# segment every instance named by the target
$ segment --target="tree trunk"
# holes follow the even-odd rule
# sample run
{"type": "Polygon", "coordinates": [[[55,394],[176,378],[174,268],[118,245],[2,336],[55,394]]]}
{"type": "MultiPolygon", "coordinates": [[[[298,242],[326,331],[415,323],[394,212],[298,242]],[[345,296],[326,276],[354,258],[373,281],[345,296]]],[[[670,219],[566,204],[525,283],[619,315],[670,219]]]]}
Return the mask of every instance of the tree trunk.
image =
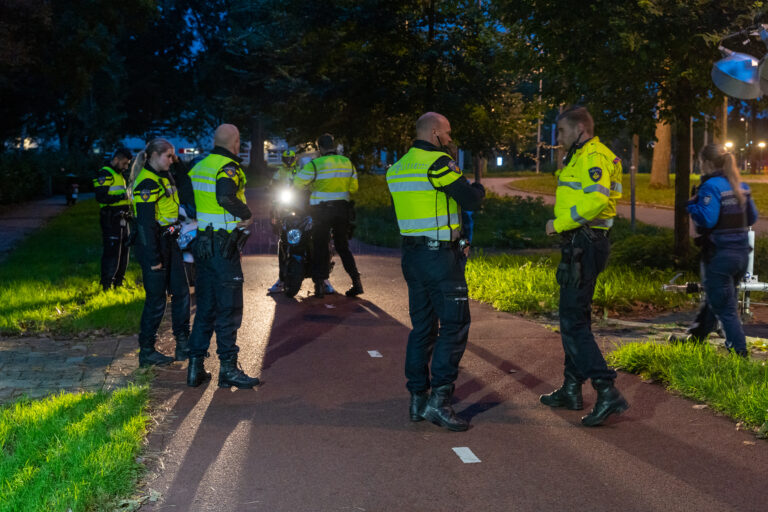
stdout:
{"type": "Polygon", "coordinates": [[[636,176],[639,164],[639,134],[634,134],[632,138],[631,164],[630,171],[630,191],[631,213],[631,225],[632,231],[635,231],[636,225],[636,176]]]}
{"type": "Polygon", "coordinates": [[[254,177],[262,173],[266,170],[266,168],[264,157],[264,149],[263,124],[261,120],[258,116],[253,116],[251,119],[250,148],[250,158],[249,169],[254,177]]]}
{"type": "Polygon", "coordinates": [[[484,175],[487,168],[487,158],[484,157],[482,153],[478,151],[474,156],[474,176],[475,182],[480,183],[482,182],[482,176],[484,175]]]}
{"type": "MultiPolygon", "coordinates": [[[[671,126],[665,121],[659,120],[656,125],[655,136],[657,140],[654,146],[650,181],[649,186],[652,188],[670,188],[669,177],[669,170],[671,151],[671,126]]],[[[683,148],[688,145],[687,141],[683,148]]]]}
{"type": "Polygon", "coordinates": [[[716,120],[713,137],[713,142],[716,144],[724,144],[727,140],[727,134],[728,114],[727,110],[728,106],[728,97],[724,95],[724,99],[722,107],[716,116],[716,120]]]}
{"type": "Polygon", "coordinates": [[[689,219],[686,206],[690,191],[690,175],[689,171],[690,161],[690,152],[685,150],[690,140],[690,123],[684,118],[675,123],[677,147],[682,149],[676,152],[676,160],[675,165],[676,171],[675,190],[674,235],[674,253],[676,261],[680,264],[684,263],[689,255],[689,219]]]}

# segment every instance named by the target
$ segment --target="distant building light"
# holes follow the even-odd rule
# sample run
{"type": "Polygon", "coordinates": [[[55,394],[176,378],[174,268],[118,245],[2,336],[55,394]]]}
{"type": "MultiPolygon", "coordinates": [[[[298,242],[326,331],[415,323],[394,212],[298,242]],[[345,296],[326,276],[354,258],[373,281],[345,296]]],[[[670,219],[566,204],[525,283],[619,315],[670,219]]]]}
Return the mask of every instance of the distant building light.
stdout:
{"type": "Polygon", "coordinates": [[[498,166],[502,166],[503,160],[504,159],[500,156],[499,155],[496,159],[496,165],[498,166]]]}
{"type": "Polygon", "coordinates": [[[725,143],[725,147],[729,149],[732,149],[734,144],[730,141],[728,141],[725,143]]]}

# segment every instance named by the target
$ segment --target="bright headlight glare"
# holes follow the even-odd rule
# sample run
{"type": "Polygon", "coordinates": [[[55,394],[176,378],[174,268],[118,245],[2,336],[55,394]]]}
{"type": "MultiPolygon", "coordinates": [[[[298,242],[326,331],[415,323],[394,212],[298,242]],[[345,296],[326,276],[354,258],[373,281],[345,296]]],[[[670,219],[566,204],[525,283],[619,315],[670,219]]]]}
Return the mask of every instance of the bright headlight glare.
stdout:
{"type": "Polygon", "coordinates": [[[286,238],[289,244],[294,245],[299,243],[302,235],[301,230],[297,229],[290,229],[286,234],[286,238]]]}
{"type": "Polygon", "coordinates": [[[284,204],[287,204],[291,202],[293,198],[293,191],[290,189],[284,189],[280,191],[279,197],[279,201],[284,204]]]}

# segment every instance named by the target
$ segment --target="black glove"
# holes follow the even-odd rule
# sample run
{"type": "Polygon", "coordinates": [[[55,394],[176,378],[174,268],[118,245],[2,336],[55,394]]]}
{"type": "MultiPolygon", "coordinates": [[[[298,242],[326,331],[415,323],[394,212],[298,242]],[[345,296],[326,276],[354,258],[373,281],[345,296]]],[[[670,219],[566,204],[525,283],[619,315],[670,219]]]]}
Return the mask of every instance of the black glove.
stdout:
{"type": "Polygon", "coordinates": [[[213,254],[214,234],[213,228],[210,224],[204,231],[199,231],[196,236],[193,242],[194,244],[192,251],[195,258],[202,261],[212,258],[213,254]]]}

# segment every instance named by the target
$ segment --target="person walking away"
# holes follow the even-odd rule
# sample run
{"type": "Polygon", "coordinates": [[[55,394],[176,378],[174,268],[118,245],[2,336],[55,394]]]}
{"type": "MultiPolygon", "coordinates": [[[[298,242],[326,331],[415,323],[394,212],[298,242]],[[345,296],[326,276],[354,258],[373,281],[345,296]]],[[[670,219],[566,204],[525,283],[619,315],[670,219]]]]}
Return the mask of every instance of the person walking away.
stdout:
{"type": "Polygon", "coordinates": [[[258,378],[247,376],[238,365],[237,331],[242,323],[243,309],[243,276],[240,251],[247,238],[246,228],[253,222],[253,216],[246,204],[245,191],[246,177],[238,155],[240,148],[240,133],[234,125],[222,124],[216,130],[214,136],[214,150],[192,168],[189,174],[193,186],[198,225],[198,231],[193,249],[197,267],[196,298],[197,310],[190,340],[190,353],[187,377],[187,386],[198,387],[210,378],[210,373],[205,370],[204,363],[212,334],[216,331],[217,353],[220,360],[218,387],[252,388],[261,382],[258,378]]]}
{"type": "Polygon", "coordinates": [[[329,243],[332,232],[335,248],[341,259],[344,268],[352,280],[352,285],[344,294],[350,298],[363,293],[363,288],[354,257],[349,247],[349,241],[354,215],[354,204],[350,199],[350,194],[357,192],[359,184],[356,171],[349,159],[337,153],[333,135],[323,134],[316,141],[321,156],[310,161],[295,175],[294,184],[297,188],[306,188],[310,189],[310,212],[315,223],[312,230],[313,242],[313,279],[315,286],[315,296],[321,298],[327,293],[325,281],[329,278],[330,257],[329,243]]]}
{"type": "Polygon", "coordinates": [[[461,236],[461,210],[476,211],[481,205],[486,190],[478,183],[470,184],[448,152],[448,145],[452,142],[449,120],[439,113],[429,112],[418,118],[415,126],[416,139],[409,151],[386,172],[386,180],[391,193],[402,241],[402,271],[408,287],[410,316],[412,325],[407,344],[405,366],[406,386],[411,395],[409,414],[411,422],[426,419],[451,431],[466,431],[470,424],[455,414],[451,402],[460,362],[466,347],[470,323],[468,293],[464,270],[465,254],[461,236]]]}
{"type": "Polygon", "coordinates": [[[683,339],[671,337],[670,341],[702,342],[721,324],[725,333],[725,347],[742,357],[748,357],[745,334],[738,314],[737,288],[745,274],[751,249],[748,239],[748,229],[757,221],[758,213],[748,185],[743,183],[733,155],[723,145],[709,144],[703,148],[700,154],[701,164],[701,185],[688,202],[687,207],[699,235],[695,241],[701,246],[702,283],[705,293],[705,299],[692,326],[688,330],[688,336],[683,339]]]}
{"type": "Polygon", "coordinates": [[[133,154],[125,147],[116,150],[108,165],[104,165],[97,173],[93,181],[95,197],[100,206],[100,212],[99,216],[103,248],[101,260],[100,282],[104,291],[122,286],[129,258],[128,240],[129,236],[129,225],[128,221],[131,213],[130,200],[127,189],[125,173],[129,167],[133,154]]]}
{"type": "Polygon", "coordinates": [[[560,114],[556,123],[559,145],[570,148],[564,161],[565,167],[559,171],[554,211],[555,218],[546,223],[546,234],[561,236],[561,260],[555,273],[560,289],[559,315],[561,335],[565,356],[564,383],[560,388],[549,394],[540,396],[540,401],[547,406],[579,410],[583,409],[582,383],[589,378],[598,395],[592,412],[581,419],[584,426],[600,426],[611,414],[620,414],[628,409],[628,403],[615,387],[616,372],[608,367],[591,331],[591,309],[597,278],[606,266],[610,251],[609,233],[616,213],[616,202],[621,196],[621,161],[595,136],[593,119],[585,107],[571,107],[560,114]]]}
{"type": "Polygon", "coordinates": [[[179,198],[175,182],[169,170],[174,161],[174,146],[164,139],[157,138],[150,141],[144,150],[137,155],[132,167],[133,185],[133,204],[137,227],[136,254],[142,269],[142,276],[146,295],[140,323],[139,344],[140,348],[139,357],[140,366],[167,365],[175,359],[159,353],[155,348],[157,332],[166,309],[167,294],[171,294],[172,330],[176,341],[175,358],[179,362],[187,358],[190,327],[190,294],[181,251],[176,240],[179,232],[179,198]]]}

